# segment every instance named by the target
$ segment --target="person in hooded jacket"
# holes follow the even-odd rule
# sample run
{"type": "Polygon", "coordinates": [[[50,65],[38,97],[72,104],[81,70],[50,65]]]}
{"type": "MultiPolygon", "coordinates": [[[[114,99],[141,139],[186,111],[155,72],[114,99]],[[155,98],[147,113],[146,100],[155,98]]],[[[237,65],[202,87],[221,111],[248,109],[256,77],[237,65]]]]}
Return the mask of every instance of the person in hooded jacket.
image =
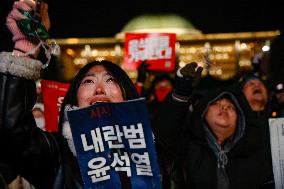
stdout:
{"type": "MultiPolygon", "coordinates": [[[[241,78],[237,84],[237,94],[238,98],[247,118],[248,125],[254,127],[258,127],[262,132],[264,142],[264,146],[266,153],[265,157],[269,160],[267,161],[272,163],[272,161],[270,139],[269,122],[269,118],[274,117],[273,113],[274,109],[273,95],[269,88],[267,83],[256,73],[247,73],[241,78]]],[[[270,165],[272,168],[272,164],[270,165]]]]}
{"type": "MultiPolygon", "coordinates": [[[[7,25],[14,36],[15,48],[13,52],[0,52],[0,85],[1,89],[0,102],[0,119],[1,149],[1,158],[5,164],[4,168],[9,167],[5,165],[12,165],[11,174],[2,171],[1,174],[5,174],[0,178],[8,184],[14,180],[17,175],[20,175],[31,183],[36,188],[45,189],[62,189],[83,188],[83,183],[77,161],[72,137],[69,124],[65,116],[65,110],[77,107],[81,108],[89,106],[97,102],[121,102],[127,100],[134,99],[139,97],[135,87],[128,75],[117,65],[108,61],[94,61],[82,67],[73,80],[65,97],[60,114],[59,127],[60,133],[52,133],[46,132],[38,128],[32,113],[32,109],[36,101],[36,89],[35,80],[39,78],[42,67],[42,63],[38,60],[34,59],[37,53],[33,54],[32,57],[25,55],[38,45],[32,42],[21,32],[16,23],[19,20],[27,18],[18,11],[21,9],[28,11],[32,10],[35,4],[32,0],[25,0],[15,2],[13,9],[7,17],[7,25]]],[[[130,181],[123,172],[119,174],[123,189],[131,189],[131,185],[130,181]]],[[[44,10],[48,20],[47,6],[44,10]]]]}
{"type": "Polygon", "coordinates": [[[274,188],[274,184],[270,177],[272,173],[270,163],[266,156],[266,150],[261,129],[249,125],[249,123],[233,89],[220,89],[207,94],[194,101],[192,96],[193,88],[197,86],[203,69],[193,62],[178,70],[175,79],[176,80],[175,87],[172,94],[168,95],[158,115],[153,122],[153,130],[156,137],[156,141],[167,148],[176,159],[174,160],[181,162],[184,168],[186,185],[183,188],[222,189],[247,189],[274,188]]]}
{"type": "Polygon", "coordinates": [[[241,92],[249,105],[252,111],[256,112],[261,116],[268,113],[269,115],[271,110],[270,103],[270,97],[271,95],[269,90],[267,86],[263,80],[262,81],[261,77],[256,74],[255,74],[250,73],[246,74],[239,80],[238,87],[239,92],[241,92]]]}
{"type": "Polygon", "coordinates": [[[264,82],[259,76],[255,74],[250,73],[245,75],[241,78],[237,84],[237,93],[239,100],[240,98],[241,103],[249,121],[255,126],[263,128],[268,137],[269,133],[268,120],[269,117],[272,117],[272,110],[273,112],[272,106],[271,95],[269,90],[267,86],[264,82]]]}

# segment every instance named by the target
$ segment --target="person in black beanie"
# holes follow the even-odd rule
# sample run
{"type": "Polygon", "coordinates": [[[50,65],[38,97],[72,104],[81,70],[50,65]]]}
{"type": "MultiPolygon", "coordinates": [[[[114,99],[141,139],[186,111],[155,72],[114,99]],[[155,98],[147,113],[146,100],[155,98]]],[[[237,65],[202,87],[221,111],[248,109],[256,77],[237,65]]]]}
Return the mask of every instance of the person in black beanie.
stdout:
{"type": "Polygon", "coordinates": [[[261,77],[256,73],[248,73],[243,76],[239,81],[237,85],[237,95],[239,99],[241,105],[247,117],[247,121],[251,127],[258,128],[261,130],[261,134],[263,138],[264,147],[265,151],[265,156],[270,165],[268,166],[272,167],[272,160],[270,142],[269,122],[268,119],[275,116],[273,115],[274,107],[273,94],[269,89],[268,85],[265,80],[261,79],[261,77]]]}
{"type": "Polygon", "coordinates": [[[264,82],[258,75],[254,74],[245,74],[240,80],[238,86],[239,84],[239,89],[241,93],[243,93],[250,106],[253,111],[263,111],[269,107],[267,107],[269,104],[269,91],[267,86],[264,82]]]}
{"type": "Polygon", "coordinates": [[[204,189],[263,189],[265,188],[274,189],[274,184],[271,165],[266,156],[266,150],[261,128],[251,126],[252,123],[248,121],[234,88],[223,88],[209,91],[208,93],[193,101],[193,97],[194,91],[200,79],[202,68],[198,64],[193,62],[178,70],[175,78],[176,82],[175,87],[172,93],[168,95],[161,107],[153,123],[153,130],[156,137],[156,142],[161,144],[170,156],[183,167],[185,183],[183,189],[201,188],[204,189]]]}

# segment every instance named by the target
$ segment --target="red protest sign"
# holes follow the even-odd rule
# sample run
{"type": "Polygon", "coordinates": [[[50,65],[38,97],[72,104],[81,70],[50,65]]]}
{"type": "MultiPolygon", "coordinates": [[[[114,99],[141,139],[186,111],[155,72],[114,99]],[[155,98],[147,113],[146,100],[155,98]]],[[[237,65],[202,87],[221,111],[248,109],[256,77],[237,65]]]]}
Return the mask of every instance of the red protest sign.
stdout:
{"type": "Polygon", "coordinates": [[[65,96],[69,86],[69,84],[52,81],[44,80],[42,80],[41,83],[42,93],[43,97],[44,109],[45,123],[45,127],[46,131],[54,132],[58,131],[58,124],[60,108],[65,96]]]}
{"type": "Polygon", "coordinates": [[[139,65],[143,60],[147,60],[150,65],[149,69],[152,70],[170,71],[174,70],[175,66],[175,49],[176,35],[172,33],[126,33],[125,37],[124,58],[124,62],[122,66],[125,70],[136,70],[139,65]]]}

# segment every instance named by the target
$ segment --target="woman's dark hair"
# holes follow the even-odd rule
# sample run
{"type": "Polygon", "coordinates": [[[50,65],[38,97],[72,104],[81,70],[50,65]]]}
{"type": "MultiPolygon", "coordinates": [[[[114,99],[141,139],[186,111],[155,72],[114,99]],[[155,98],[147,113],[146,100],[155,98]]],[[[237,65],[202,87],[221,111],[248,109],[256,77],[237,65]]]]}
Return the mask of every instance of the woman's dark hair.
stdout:
{"type": "Polygon", "coordinates": [[[120,87],[123,94],[123,98],[126,100],[134,99],[139,97],[139,96],[133,83],[124,70],[117,65],[109,61],[105,60],[101,61],[96,61],[89,63],[82,68],[81,68],[72,81],[67,92],[61,107],[59,123],[59,129],[61,130],[62,125],[64,117],[64,110],[66,105],[76,106],[78,105],[77,96],[77,92],[80,85],[87,72],[93,67],[97,65],[101,65],[104,66],[107,71],[116,79],[118,84],[120,87]]]}

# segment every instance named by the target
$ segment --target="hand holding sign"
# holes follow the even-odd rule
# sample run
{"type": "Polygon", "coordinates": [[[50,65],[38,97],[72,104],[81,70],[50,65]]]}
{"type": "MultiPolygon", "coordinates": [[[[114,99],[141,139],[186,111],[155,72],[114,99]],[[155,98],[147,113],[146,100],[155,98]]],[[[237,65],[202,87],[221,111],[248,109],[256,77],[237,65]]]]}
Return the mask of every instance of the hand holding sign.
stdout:
{"type": "Polygon", "coordinates": [[[76,150],[77,157],[84,182],[86,188],[92,188],[96,187],[101,188],[122,189],[122,182],[120,179],[120,174],[125,174],[130,181],[132,188],[139,189],[160,189],[160,183],[159,170],[152,133],[150,127],[150,122],[147,113],[147,108],[145,99],[134,99],[136,100],[126,101],[119,103],[97,103],[87,108],[68,111],[67,113],[70,124],[76,150]]]}

